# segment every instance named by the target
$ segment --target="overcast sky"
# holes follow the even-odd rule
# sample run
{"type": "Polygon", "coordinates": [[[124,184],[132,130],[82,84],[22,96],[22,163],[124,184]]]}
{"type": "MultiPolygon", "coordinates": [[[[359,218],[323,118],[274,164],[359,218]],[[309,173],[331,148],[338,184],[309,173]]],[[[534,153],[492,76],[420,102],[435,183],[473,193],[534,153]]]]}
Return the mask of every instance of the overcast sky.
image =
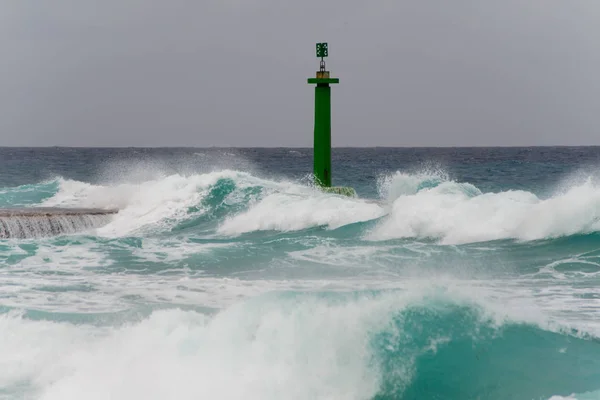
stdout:
{"type": "Polygon", "coordinates": [[[333,146],[447,146],[600,144],[600,2],[596,0],[450,0],[92,0],[0,0],[0,146],[312,146],[314,88],[305,82],[319,68],[314,52],[315,41],[329,41],[328,67],[342,82],[333,87],[333,146]]]}

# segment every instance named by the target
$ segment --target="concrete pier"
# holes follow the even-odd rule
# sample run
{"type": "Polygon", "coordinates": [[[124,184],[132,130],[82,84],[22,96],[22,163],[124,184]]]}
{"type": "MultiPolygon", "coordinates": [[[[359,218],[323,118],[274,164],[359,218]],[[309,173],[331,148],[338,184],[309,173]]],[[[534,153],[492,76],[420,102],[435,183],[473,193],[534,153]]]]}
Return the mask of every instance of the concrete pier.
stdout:
{"type": "Polygon", "coordinates": [[[93,229],[100,227],[110,222],[111,217],[119,211],[115,209],[69,208],[35,207],[37,208],[8,208],[0,209],[0,238],[11,238],[26,239],[52,236],[76,233],[93,229]]]}
{"type": "Polygon", "coordinates": [[[80,208],[37,207],[33,208],[8,208],[0,209],[0,217],[47,216],[62,216],[85,215],[104,215],[115,214],[119,211],[115,209],[80,208]]]}

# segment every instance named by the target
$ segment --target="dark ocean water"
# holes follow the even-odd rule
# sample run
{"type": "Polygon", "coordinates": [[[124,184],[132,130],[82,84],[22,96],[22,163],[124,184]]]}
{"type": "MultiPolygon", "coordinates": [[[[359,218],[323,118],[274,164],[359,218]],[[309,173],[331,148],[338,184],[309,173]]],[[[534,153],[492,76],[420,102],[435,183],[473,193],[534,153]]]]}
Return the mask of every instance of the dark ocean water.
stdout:
{"type": "Polygon", "coordinates": [[[32,149],[0,148],[0,207],[94,207],[119,209],[119,213],[82,231],[56,236],[33,230],[30,238],[0,239],[0,399],[522,399],[600,399],[600,148],[563,148],[333,149],[333,184],[356,188],[358,199],[322,193],[311,185],[311,149],[32,149]]]}

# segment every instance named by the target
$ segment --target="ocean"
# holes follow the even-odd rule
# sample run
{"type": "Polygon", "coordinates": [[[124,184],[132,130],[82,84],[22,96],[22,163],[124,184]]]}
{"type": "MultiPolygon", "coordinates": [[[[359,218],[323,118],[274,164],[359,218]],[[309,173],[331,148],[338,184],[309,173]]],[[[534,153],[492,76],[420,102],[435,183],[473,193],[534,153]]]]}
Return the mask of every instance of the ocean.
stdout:
{"type": "Polygon", "coordinates": [[[40,229],[23,238],[0,239],[0,399],[267,399],[600,399],[600,147],[539,148],[338,148],[333,150],[333,185],[355,187],[357,199],[322,193],[312,185],[312,149],[208,149],[170,148],[164,149],[0,148],[0,207],[113,207],[120,211],[96,226],[52,237],[40,229]]]}

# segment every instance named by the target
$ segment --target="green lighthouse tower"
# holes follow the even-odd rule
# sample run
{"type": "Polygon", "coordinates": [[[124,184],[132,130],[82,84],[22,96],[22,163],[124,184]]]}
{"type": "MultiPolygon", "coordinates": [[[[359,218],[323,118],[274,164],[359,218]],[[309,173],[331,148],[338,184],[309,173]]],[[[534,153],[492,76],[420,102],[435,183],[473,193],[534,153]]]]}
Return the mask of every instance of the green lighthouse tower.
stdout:
{"type": "Polygon", "coordinates": [[[316,77],[307,79],[309,84],[316,84],[315,91],[314,136],[314,176],[317,183],[326,191],[351,196],[356,196],[354,189],[345,187],[331,187],[332,181],[331,154],[331,89],[330,84],[339,84],[339,78],[330,78],[330,72],[326,70],[325,59],[328,55],[328,43],[316,43],[316,57],[321,58],[319,71],[316,72],[316,77]]]}

